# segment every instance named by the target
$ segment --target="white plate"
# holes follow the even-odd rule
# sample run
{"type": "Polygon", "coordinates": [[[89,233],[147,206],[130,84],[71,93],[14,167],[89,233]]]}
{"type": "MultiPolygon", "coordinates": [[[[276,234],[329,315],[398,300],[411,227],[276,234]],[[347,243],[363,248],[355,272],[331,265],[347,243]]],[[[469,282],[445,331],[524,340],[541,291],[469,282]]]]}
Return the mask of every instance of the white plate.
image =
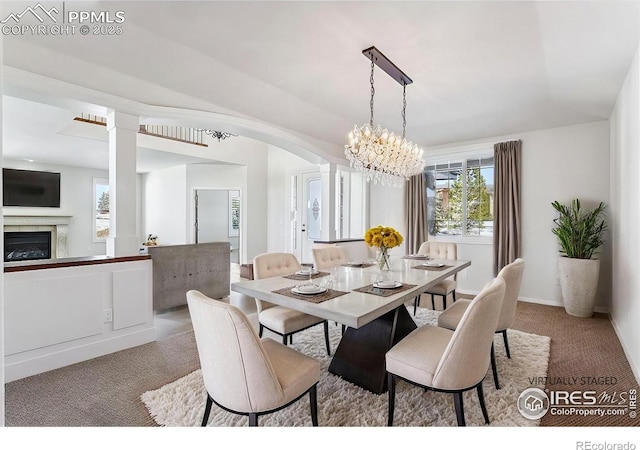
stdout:
{"type": "MultiPolygon", "coordinates": [[[[310,271],[306,270],[296,271],[295,275],[302,276],[309,276],[310,271]]],[[[311,275],[315,275],[319,273],[320,272],[316,270],[312,270],[311,273],[311,275]]]]}
{"type": "Polygon", "coordinates": [[[348,262],[347,265],[353,267],[361,267],[366,263],[360,262],[348,262]]]}
{"type": "Polygon", "coordinates": [[[373,283],[373,287],[383,289],[394,289],[402,286],[402,283],[395,281],[391,282],[383,282],[379,283],[377,282],[373,283]]]}
{"type": "Polygon", "coordinates": [[[423,263],[423,266],[429,267],[440,268],[438,267],[443,267],[444,265],[443,263],[429,262],[425,263],[423,263]]]}
{"type": "Polygon", "coordinates": [[[327,291],[327,289],[316,285],[300,285],[302,286],[297,286],[291,289],[291,291],[298,294],[309,295],[313,295],[323,293],[327,291]]]}
{"type": "Polygon", "coordinates": [[[418,254],[410,254],[412,255],[407,255],[408,257],[416,259],[426,259],[430,258],[426,255],[418,254]]]}

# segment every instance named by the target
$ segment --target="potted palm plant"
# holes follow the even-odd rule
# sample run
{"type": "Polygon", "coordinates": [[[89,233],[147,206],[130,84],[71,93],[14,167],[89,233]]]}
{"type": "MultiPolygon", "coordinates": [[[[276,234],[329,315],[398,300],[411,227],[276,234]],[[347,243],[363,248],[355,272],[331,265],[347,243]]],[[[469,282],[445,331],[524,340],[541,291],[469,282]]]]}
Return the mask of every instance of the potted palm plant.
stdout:
{"type": "Polygon", "coordinates": [[[594,210],[583,210],[579,199],[574,199],[570,205],[563,205],[556,201],[551,204],[560,215],[553,221],[557,226],[551,230],[558,238],[560,246],[559,271],[561,290],[566,312],[571,315],[579,317],[592,317],[594,309],[598,282],[600,263],[594,256],[604,242],[604,232],[607,226],[604,214],[605,205],[602,201],[594,210]]]}

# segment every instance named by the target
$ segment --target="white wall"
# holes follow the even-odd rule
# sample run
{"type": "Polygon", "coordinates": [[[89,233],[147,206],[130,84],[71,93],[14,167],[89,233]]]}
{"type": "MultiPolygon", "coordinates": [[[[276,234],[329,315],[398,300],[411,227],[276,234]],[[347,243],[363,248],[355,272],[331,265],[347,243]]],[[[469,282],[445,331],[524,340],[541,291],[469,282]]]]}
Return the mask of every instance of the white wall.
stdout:
{"type": "MultiPolygon", "coordinates": [[[[369,227],[375,227],[380,225],[394,228],[405,238],[407,234],[407,229],[405,223],[404,187],[400,188],[384,186],[370,182],[370,195],[369,206],[370,210],[369,227]]],[[[406,241],[401,246],[391,249],[389,253],[392,259],[397,259],[406,253],[406,241]]]]}
{"type": "Polygon", "coordinates": [[[202,151],[211,152],[206,156],[211,157],[215,153],[215,159],[221,163],[183,165],[148,173],[143,176],[144,219],[142,235],[157,234],[159,245],[176,245],[194,242],[194,189],[232,189],[241,191],[241,200],[240,263],[251,262],[254,256],[267,251],[268,221],[269,145],[249,138],[233,138],[219,142],[213,138],[208,141],[209,148],[202,151]]]}
{"type": "MultiPolygon", "coordinates": [[[[0,355],[4,355],[4,271],[0,275],[0,355]]],[[[0,427],[5,426],[5,393],[4,358],[0,358],[0,427]]],[[[3,39],[1,34],[0,37],[0,65],[3,65],[3,39]]],[[[0,160],[2,160],[3,150],[3,144],[2,133],[0,130],[0,160]]],[[[0,254],[4,255],[3,240],[0,240],[0,254]]],[[[2,72],[0,69],[0,96],[2,93],[2,72]]],[[[2,106],[0,103],[0,124],[2,124],[2,106]]],[[[1,214],[0,217],[0,228],[3,228],[3,219],[1,214]]],[[[2,183],[0,183],[0,197],[2,197],[2,183]]],[[[0,13],[3,13],[5,9],[0,5],[0,13]]],[[[2,178],[0,174],[0,179],[2,178]]]]}
{"type": "Polygon", "coordinates": [[[21,161],[6,159],[3,162],[3,167],[28,170],[36,170],[57,172],[61,173],[61,197],[60,208],[3,207],[3,215],[44,215],[71,216],[69,227],[68,244],[68,256],[73,257],[97,255],[104,255],[106,251],[105,242],[94,242],[93,235],[94,208],[93,203],[93,178],[108,178],[108,171],[86,168],[21,161]]]}
{"type": "Polygon", "coordinates": [[[162,245],[174,245],[187,243],[187,230],[185,224],[185,217],[187,217],[187,205],[185,192],[186,188],[186,165],[180,165],[144,174],[142,178],[143,213],[142,238],[143,242],[150,233],[158,237],[157,244],[162,245]]]}
{"type": "Polygon", "coordinates": [[[640,121],[640,84],[639,53],[636,54],[618,98],[610,119],[611,131],[611,205],[610,227],[613,236],[612,255],[612,293],[611,316],[614,327],[622,344],[636,379],[640,381],[640,329],[637,325],[640,321],[640,303],[637,298],[640,291],[640,279],[637,275],[638,271],[638,256],[640,252],[640,237],[638,233],[638,224],[640,220],[640,210],[638,206],[640,195],[640,182],[638,176],[640,169],[640,134],[638,128],[640,121]]]}
{"type": "MultiPolygon", "coordinates": [[[[525,269],[521,290],[521,298],[537,301],[550,301],[561,306],[562,300],[557,273],[558,242],[551,230],[554,226],[553,219],[558,216],[551,204],[555,199],[562,203],[568,203],[575,198],[580,198],[585,207],[594,208],[601,200],[609,205],[609,122],[602,121],[523,134],[522,187],[522,256],[525,260],[525,269]]],[[[610,233],[605,233],[606,243],[599,256],[601,260],[601,270],[597,298],[597,306],[606,307],[610,306],[611,272],[611,244],[610,233]]]]}
{"type": "Polygon", "coordinates": [[[268,194],[267,226],[268,230],[267,251],[272,252],[292,252],[291,237],[292,233],[290,217],[291,181],[291,176],[295,174],[299,175],[304,171],[319,171],[318,167],[299,157],[277,147],[269,146],[268,151],[268,194]]]}
{"type": "MultiPolygon", "coordinates": [[[[476,142],[460,143],[426,150],[427,158],[441,158],[443,154],[464,152],[483,143],[492,143],[521,138],[523,143],[522,178],[522,256],[526,263],[520,295],[521,299],[547,304],[562,305],[560,289],[557,276],[557,265],[558,247],[556,238],[551,231],[555,214],[551,204],[555,199],[563,203],[579,197],[589,208],[601,201],[609,203],[609,134],[608,121],[596,122],[498,137],[476,142]]],[[[458,258],[472,260],[472,266],[458,276],[458,290],[476,294],[493,275],[493,256],[491,243],[477,244],[458,242],[458,258]]],[[[405,235],[403,189],[371,185],[371,207],[370,226],[381,224],[392,226],[405,235]]],[[[598,306],[606,307],[610,304],[611,272],[610,240],[607,234],[607,242],[601,255],[602,263],[598,295],[598,306]]],[[[404,249],[394,252],[400,255],[404,249]]]]}
{"type": "Polygon", "coordinates": [[[228,215],[227,210],[228,194],[227,190],[240,190],[241,205],[239,246],[240,244],[240,257],[242,261],[242,254],[246,253],[245,244],[247,240],[245,235],[247,224],[243,214],[244,210],[241,206],[247,204],[245,197],[247,190],[247,167],[234,165],[198,164],[187,166],[187,185],[186,189],[188,212],[186,224],[187,228],[188,242],[195,242],[195,230],[194,226],[195,220],[195,190],[204,189],[221,189],[224,212],[220,219],[220,229],[224,232],[221,236],[221,241],[230,241],[237,238],[229,238],[227,233],[228,227],[228,215]]]}

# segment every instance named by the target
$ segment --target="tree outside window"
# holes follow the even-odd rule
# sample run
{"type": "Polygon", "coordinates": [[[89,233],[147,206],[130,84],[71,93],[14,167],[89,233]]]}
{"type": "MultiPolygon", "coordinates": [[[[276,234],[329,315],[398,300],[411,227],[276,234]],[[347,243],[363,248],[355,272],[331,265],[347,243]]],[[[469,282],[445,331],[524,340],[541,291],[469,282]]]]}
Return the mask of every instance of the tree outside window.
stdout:
{"type": "Polygon", "coordinates": [[[463,161],[433,165],[426,167],[427,181],[428,219],[429,234],[435,236],[492,236],[493,230],[493,157],[469,159],[463,161]]]}
{"type": "Polygon", "coordinates": [[[94,239],[97,241],[104,241],[109,235],[110,212],[109,189],[109,182],[105,179],[94,179],[94,239]]]}

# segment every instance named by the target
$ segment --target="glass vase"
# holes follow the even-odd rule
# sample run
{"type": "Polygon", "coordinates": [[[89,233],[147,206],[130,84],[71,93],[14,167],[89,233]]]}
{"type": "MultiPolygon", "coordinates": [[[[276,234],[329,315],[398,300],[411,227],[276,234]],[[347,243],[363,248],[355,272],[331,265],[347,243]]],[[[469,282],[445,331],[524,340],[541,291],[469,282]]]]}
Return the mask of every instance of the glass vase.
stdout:
{"type": "Polygon", "coordinates": [[[376,283],[386,282],[391,281],[390,256],[389,256],[388,249],[378,249],[377,254],[377,258],[378,274],[376,278],[376,283]]]}

